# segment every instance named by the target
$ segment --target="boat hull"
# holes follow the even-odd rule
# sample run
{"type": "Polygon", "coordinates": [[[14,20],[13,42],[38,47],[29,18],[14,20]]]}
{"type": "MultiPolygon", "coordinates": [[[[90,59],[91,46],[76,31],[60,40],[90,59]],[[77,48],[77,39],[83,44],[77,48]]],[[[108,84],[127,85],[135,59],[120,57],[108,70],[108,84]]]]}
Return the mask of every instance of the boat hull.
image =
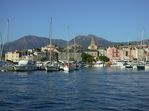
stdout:
{"type": "Polygon", "coordinates": [[[60,69],[58,67],[50,66],[45,66],[45,70],[48,71],[58,71],[60,69]]]}
{"type": "Polygon", "coordinates": [[[137,70],[145,70],[145,66],[143,65],[138,65],[137,68],[137,70]]]}
{"type": "Polygon", "coordinates": [[[96,67],[104,67],[104,65],[102,64],[96,64],[92,66],[96,67]]]}
{"type": "Polygon", "coordinates": [[[14,68],[15,71],[32,71],[37,70],[37,67],[33,65],[15,65],[14,68]]]}
{"type": "Polygon", "coordinates": [[[77,68],[73,65],[67,66],[67,65],[63,67],[63,70],[66,71],[72,71],[76,69],[77,68]]]}
{"type": "Polygon", "coordinates": [[[0,67],[0,71],[5,72],[10,71],[14,71],[14,67],[11,65],[5,65],[7,66],[2,66],[0,67]]]}

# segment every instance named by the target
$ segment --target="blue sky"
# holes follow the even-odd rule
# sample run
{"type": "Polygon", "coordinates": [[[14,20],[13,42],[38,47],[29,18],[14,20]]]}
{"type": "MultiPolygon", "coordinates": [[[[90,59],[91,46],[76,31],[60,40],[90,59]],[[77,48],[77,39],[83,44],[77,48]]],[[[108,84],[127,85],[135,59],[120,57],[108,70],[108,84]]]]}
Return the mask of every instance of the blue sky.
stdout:
{"type": "Polygon", "coordinates": [[[49,26],[50,18],[53,17],[53,27],[52,25],[53,33],[53,38],[57,38],[66,39],[68,38],[67,28],[69,25],[69,34],[70,32],[69,39],[74,38],[74,35],[84,35],[93,34],[104,38],[110,41],[122,41],[141,40],[141,33],[143,29],[145,29],[145,33],[144,37],[145,39],[149,38],[149,0],[0,0],[0,31],[3,35],[6,30],[7,19],[9,18],[10,22],[10,30],[9,35],[10,35],[9,39],[12,41],[17,39],[25,35],[35,35],[40,36],[47,37],[49,33],[49,26]]]}

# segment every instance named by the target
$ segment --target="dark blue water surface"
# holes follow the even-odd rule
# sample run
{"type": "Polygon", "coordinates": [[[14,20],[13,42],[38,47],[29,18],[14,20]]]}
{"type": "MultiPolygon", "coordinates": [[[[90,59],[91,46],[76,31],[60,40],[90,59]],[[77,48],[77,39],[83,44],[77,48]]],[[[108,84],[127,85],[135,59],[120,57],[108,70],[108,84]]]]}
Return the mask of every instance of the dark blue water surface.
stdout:
{"type": "Polygon", "coordinates": [[[61,72],[47,72],[43,71],[27,72],[0,72],[0,111],[149,111],[149,72],[141,71],[124,71],[109,69],[102,69],[86,68],[81,69],[81,70],[68,73],[61,72]]]}

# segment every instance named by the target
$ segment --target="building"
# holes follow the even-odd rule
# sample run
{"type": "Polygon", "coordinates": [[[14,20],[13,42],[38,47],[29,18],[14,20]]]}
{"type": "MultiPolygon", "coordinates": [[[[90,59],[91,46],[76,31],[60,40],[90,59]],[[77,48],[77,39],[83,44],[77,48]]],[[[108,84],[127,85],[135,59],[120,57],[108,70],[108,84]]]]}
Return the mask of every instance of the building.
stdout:
{"type": "Polygon", "coordinates": [[[120,60],[121,58],[121,54],[119,50],[115,47],[108,47],[106,51],[106,56],[111,60],[120,60]]]}
{"type": "Polygon", "coordinates": [[[97,50],[84,50],[83,52],[90,55],[94,57],[94,59],[98,59],[97,58],[99,55],[99,51],[97,50]]]}
{"type": "MultiPolygon", "coordinates": [[[[75,53],[70,51],[69,54],[69,60],[80,61],[82,61],[81,54],[83,54],[79,52],[75,52],[75,53]]],[[[66,61],[68,60],[68,56],[67,51],[63,51],[65,52],[60,52],[58,56],[59,58],[59,60],[66,61]]]]}
{"type": "Polygon", "coordinates": [[[19,62],[20,58],[22,55],[19,51],[16,51],[12,52],[7,52],[5,55],[5,61],[19,62]]]}
{"type": "Polygon", "coordinates": [[[95,41],[93,37],[91,38],[91,42],[89,46],[88,47],[89,50],[97,50],[97,44],[96,46],[95,41]]]}
{"type": "Polygon", "coordinates": [[[135,49],[131,46],[120,46],[118,49],[120,53],[120,59],[123,60],[132,60],[133,58],[134,53],[135,55],[135,49]]]}
{"type": "Polygon", "coordinates": [[[100,48],[98,49],[99,53],[99,56],[106,56],[106,49],[104,48],[100,48]]]}
{"type": "Polygon", "coordinates": [[[94,57],[95,60],[99,55],[99,51],[97,49],[97,45],[95,43],[94,37],[92,37],[91,40],[89,47],[88,45],[88,50],[83,50],[83,54],[84,53],[88,54],[94,57]]]}
{"type": "Polygon", "coordinates": [[[145,53],[145,49],[147,48],[143,47],[134,45],[131,45],[127,46],[121,46],[119,47],[119,51],[121,54],[120,55],[120,59],[123,60],[140,60],[138,61],[142,60],[145,60],[147,58],[145,53]]]}
{"type": "Polygon", "coordinates": [[[144,61],[146,57],[145,56],[145,52],[144,48],[138,47],[136,49],[136,56],[137,60],[142,61],[143,59],[144,61]]]}
{"type": "Polygon", "coordinates": [[[49,57],[49,60],[51,55],[51,60],[54,61],[58,61],[58,56],[59,50],[58,52],[58,47],[54,46],[56,45],[50,45],[50,44],[46,46],[41,48],[41,52],[44,52],[48,59],[49,57]]]}
{"type": "Polygon", "coordinates": [[[51,51],[57,52],[58,53],[60,51],[56,50],[59,48],[54,45],[50,45],[49,43],[49,45],[42,47],[41,50],[42,52],[46,51],[50,52],[51,51]]]}
{"type": "Polygon", "coordinates": [[[149,60],[149,47],[145,48],[145,57],[148,62],[149,60]]]}

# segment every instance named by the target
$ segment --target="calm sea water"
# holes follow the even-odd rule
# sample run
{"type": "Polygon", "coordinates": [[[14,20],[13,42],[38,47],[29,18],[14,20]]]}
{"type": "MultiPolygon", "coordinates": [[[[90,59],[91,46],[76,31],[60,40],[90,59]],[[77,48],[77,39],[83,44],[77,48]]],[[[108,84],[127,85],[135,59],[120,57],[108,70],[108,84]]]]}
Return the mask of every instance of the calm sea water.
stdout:
{"type": "Polygon", "coordinates": [[[84,68],[80,70],[68,73],[61,72],[48,72],[42,71],[28,72],[6,72],[0,73],[0,111],[149,111],[149,72],[139,71],[140,72],[134,71],[124,71],[109,69],[102,69],[84,68]]]}

